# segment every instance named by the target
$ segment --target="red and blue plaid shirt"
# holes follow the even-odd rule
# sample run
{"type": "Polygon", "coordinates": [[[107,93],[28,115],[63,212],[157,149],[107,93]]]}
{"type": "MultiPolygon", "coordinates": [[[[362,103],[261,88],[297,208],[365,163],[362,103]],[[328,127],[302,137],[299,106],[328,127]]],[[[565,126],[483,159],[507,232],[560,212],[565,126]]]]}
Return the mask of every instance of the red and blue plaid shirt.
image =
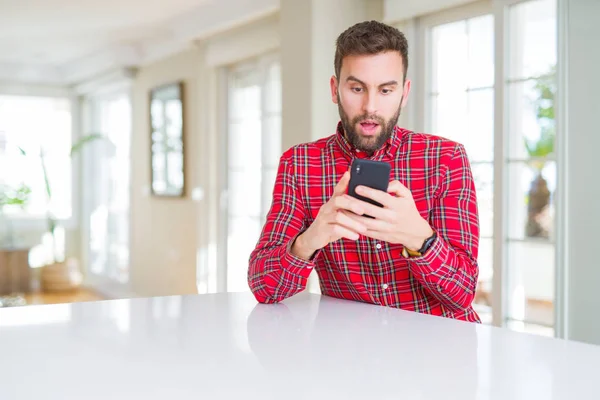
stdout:
{"type": "Polygon", "coordinates": [[[355,157],[364,157],[345,139],[340,123],[335,135],[312,142],[294,146],[282,155],[274,188],[272,205],[256,247],[250,256],[248,278],[250,288],[259,302],[268,303],[278,302],[304,290],[309,276],[313,269],[317,270],[322,294],[335,297],[366,302],[408,310],[476,322],[481,322],[472,306],[478,277],[478,255],[479,225],[475,186],[469,163],[463,145],[440,137],[413,132],[396,127],[390,139],[370,158],[391,163],[391,179],[398,180],[410,190],[420,213],[437,233],[437,239],[423,256],[406,258],[402,256],[402,245],[383,242],[363,236],[356,241],[340,239],[317,251],[310,262],[292,255],[290,249],[294,241],[315,219],[321,206],[332,196],[334,188],[355,157]]]}

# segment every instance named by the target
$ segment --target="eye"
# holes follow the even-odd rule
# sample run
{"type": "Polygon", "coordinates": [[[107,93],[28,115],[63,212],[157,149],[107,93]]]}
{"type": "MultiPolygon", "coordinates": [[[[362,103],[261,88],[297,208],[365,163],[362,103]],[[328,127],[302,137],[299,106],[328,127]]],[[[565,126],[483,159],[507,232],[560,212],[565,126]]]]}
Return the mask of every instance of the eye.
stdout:
{"type": "Polygon", "coordinates": [[[362,92],[362,88],[360,87],[353,87],[351,90],[356,93],[358,93],[362,92]]]}
{"type": "Polygon", "coordinates": [[[381,91],[384,95],[392,93],[394,91],[391,89],[382,89],[382,91],[381,91]]]}

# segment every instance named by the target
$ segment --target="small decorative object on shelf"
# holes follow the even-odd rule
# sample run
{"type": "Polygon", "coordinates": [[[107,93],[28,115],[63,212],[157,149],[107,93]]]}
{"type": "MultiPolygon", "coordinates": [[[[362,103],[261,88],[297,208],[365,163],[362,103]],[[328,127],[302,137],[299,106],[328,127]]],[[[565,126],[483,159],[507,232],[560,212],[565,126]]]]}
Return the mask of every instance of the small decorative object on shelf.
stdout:
{"type": "Polygon", "coordinates": [[[28,292],[31,288],[31,270],[28,258],[30,248],[0,248],[0,295],[7,295],[15,293],[28,292]]]}
{"type": "Polygon", "coordinates": [[[47,292],[70,291],[78,289],[82,283],[83,277],[77,260],[70,258],[64,261],[51,264],[44,267],[41,272],[41,286],[43,291],[47,292]]]}

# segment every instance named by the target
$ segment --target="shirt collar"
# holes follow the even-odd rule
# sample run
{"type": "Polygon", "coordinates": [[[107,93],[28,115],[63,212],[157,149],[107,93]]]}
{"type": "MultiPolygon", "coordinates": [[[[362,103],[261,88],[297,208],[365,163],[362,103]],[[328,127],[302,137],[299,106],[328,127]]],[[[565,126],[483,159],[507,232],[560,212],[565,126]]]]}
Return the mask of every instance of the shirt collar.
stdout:
{"type": "Polygon", "coordinates": [[[362,158],[368,158],[374,160],[381,160],[386,157],[393,158],[400,145],[400,143],[404,134],[403,130],[397,126],[395,126],[391,136],[371,157],[367,157],[358,150],[349,142],[345,136],[341,121],[339,121],[337,126],[335,138],[337,145],[347,159],[352,159],[357,157],[362,158]]]}

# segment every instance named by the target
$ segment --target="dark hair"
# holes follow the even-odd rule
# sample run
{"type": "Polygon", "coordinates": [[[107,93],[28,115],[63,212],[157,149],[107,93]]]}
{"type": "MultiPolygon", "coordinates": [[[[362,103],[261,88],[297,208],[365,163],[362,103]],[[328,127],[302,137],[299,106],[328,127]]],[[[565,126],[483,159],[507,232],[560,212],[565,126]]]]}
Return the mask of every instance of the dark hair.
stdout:
{"type": "Polygon", "coordinates": [[[377,21],[366,21],[355,24],[339,35],[336,41],[336,48],[334,64],[336,77],[339,78],[342,65],[343,58],[352,55],[373,55],[389,51],[398,51],[402,58],[404,69],[404,78],[405,80],[408,68],[408,44],[404,34],[395,28],[377,21]]]}

